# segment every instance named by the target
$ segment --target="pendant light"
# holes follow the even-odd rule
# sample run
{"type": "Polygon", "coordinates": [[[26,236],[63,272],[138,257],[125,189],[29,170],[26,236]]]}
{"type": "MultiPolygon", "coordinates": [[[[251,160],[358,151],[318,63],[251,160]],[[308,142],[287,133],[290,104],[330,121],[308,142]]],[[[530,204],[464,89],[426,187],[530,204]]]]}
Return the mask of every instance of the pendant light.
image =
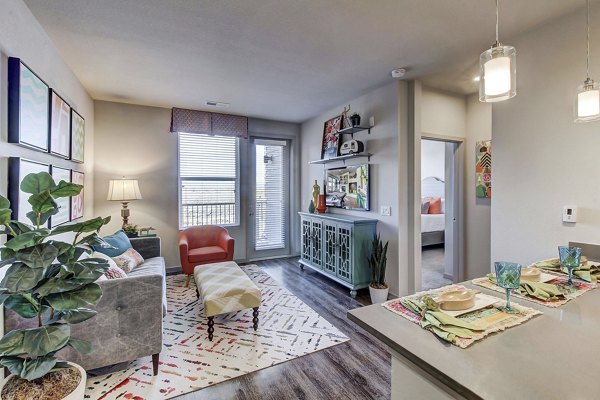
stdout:
{"type": "Polygon", "coordinates": [[[589,0],[586,0],[587,12],[587,77],[581,86],[578,87],[577,95],[574,108],[575,114],[574,118],[575,122],[588,122],[600,120],[600,85],[589,77],[590,49],[590,27],[589,23],[590,17],[589,0]]]}
{"type": "Polygon", "coordinates": [[[509,99],[516,95],[516,51],[514,47],[502,45],[499,41],[499,7],[498,0],[496,0],[496,41],[491,47],[480,55],[479,101],[484,102],[497,102],[509,99]]]}

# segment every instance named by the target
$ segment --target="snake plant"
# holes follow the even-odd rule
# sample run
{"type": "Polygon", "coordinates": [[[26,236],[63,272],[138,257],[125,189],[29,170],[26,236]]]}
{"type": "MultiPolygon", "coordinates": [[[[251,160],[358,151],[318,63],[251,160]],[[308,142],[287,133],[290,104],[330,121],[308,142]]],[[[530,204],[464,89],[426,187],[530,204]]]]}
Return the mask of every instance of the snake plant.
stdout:
{"type": "Polygon", "coordinates": [[[389,242],[386,242],[384,246],[379,234],[375,234],[372,243],[372,251],[370,257],[368,258],[368,262],[371,272],[371,281],[370,286],[376,289],[386,289],[388,286],[385,280],[387,257],[386,257],[389,242]]]}

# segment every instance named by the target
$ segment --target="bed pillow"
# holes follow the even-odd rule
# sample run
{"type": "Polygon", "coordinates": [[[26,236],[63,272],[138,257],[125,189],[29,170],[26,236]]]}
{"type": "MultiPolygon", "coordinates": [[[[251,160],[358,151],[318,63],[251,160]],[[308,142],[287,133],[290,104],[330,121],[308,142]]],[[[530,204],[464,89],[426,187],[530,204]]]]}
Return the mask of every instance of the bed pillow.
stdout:
{"type": "Polygon", "coordinates": [[[429,214],[440,214],[442,213],[441,206],[441,198],[437,197],[439,198],[434,198],[430,200],[429,210],[429,214]]]}
{"type": "Polygon", "coordinates": [[[115,257],[124,253],[124,252],[129,249],[133,247],[129,239],[126,235],[124,231],[120,230],[111,235],[102,238],[108,243],[115,248],[105,248],[99,245],[93,245],[92,248],[97,252],[105,254],[110,257],[115,257]]]}
{"type": "Polygon", "coordinates": [[[429,201],[421,201],[421,214],[427,214],[429,213],[430,203],[429,201]]]}

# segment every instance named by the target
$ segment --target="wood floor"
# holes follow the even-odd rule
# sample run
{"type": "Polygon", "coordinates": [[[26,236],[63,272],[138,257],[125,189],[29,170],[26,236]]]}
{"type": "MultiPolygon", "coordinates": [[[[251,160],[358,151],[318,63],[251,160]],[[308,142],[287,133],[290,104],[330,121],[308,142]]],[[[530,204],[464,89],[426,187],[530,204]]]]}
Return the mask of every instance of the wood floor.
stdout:
{"type": "Polygon", "coordinates": [[[346,318],[347,310],[370,304],[368,290],[364,289],[359,292],[356,300],[351,298],[348,289],[323,277],[319,274],[307,268],[301,270],[296,258],[255,262],[275,279],[350,338],[348,342],[289,361],[179,397],[180,400],[200,399],[205,400],[246,399],[266,400],[303,399],[330,399],[334,400],[351,399],[390,399],[391,356],[382,344],[346,318]]]}

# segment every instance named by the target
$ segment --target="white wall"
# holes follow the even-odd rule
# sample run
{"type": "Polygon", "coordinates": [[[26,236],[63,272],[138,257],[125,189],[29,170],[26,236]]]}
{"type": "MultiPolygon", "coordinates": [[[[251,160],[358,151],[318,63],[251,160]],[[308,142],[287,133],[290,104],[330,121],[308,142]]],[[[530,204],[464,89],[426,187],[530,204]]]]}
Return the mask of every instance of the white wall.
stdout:
{"type": "Polygon", "coordinates": [[[437,177],[443,180],[445,179],[445,143],[440,141],[423,140],[421,144],[421,179],[429,177],[437,177]]]}
{"type": "MultiPolygon", "coordinates": [[[[162,241],[162,250],[168,267],[180,266],[177,238],[179,233],[178,222],[178,208],[177,135],[169,132],[171,109],[99,101],[95,101],[96,125],[95,167],[96,187],[95,203],[97,212],[103,215],[112,215],[113,219],[109,225],[103,229],[102,234],[109,234],[119,229],[122,222],[120,216],[121,203],[106,201],[109,180],[125,176],[138,179],[143,199],[130,203],[131,214],[130,222],[140,226],[153,226],[162,241]]],[[[246,223],[248,195],[247,183],[249,178],[245,167],[248,157],[247,140],[240,140],[241,181],[241,217],[239,226],[227,228],[236,241],[234,257],[237,260],[246,260],[246,223]]],[[[299,125],[251,118],[249,122],[249,134],[265,137],[277,135],[298,139],[299,125]]],[[[298,142],[292,152],[292,188],[297,187],[298,173],[298,142]]],[[[292,209],[298,211],[299,192],[292,189],[292,209]]],[[[300,229],[294,225],[292,231],[292,244],[300,241],[294,232],[300,229]]],[[[298,250],[296,245],[292,250],[296,254],[298,250]]]]}
{"type": "Polygon", "coordinates": [[[465,96],[460,95],[428,87],[424,86],[422,91],[421,108],[421,130],[423,134],[432,133],[439,135],[462,137],[466,137],[466,111],[465,96]]]}
{"type": "MultiPolygon", "coordinates": [[[[600,181],[599,176],[600,122],[577,124],[573,122],[573,102],[577,87],[585,78],[585,11],[581,10],[511,41],[518,51],[517,96],[511,100],[493,105],[493,173],[492,241],[491,260],[510,260],[526,264],[536,260],[557,256],[557,246],[572,241],[600,243],[600,181]],[[578,222],[574,226],[561,223],[562,209],[566,204],[579,206],[578,222]]],[[[600,80],[600,43],[597,26],[592,18],[591,67],[590,76],[600,80]]],[[[596,5],[592,7],[592,16],[600,16],[600,7],[596,5]]]]}
{"type": "MultiPolygon", "coordinates": [[[[302,124],[301,157],[301,198],[302,210],[308,210],[314,180],[318,180],[321,186],[324,176],[323,165],[309,165],[308,161],[321,159],[321,145],[324,122],[341,113],[344,105],[350,104],[353,112],[358,112],[367,124],[370,116],[375,116],[375,124],[369,136],[366,131],[355,135],[356,139],[366,142],[367,151],[374,154],[370,161],[370,208],[369,212],[353,211],[331,208],[328,212],[360,216],[379,220],[377,228],[383,240],[389,240],[387,280],[390,285],[390,293],[399,294],[399,260],[398,256],[399,230],[399,215],[406,210],[400,208],[398,184],[399,180],[399,163],[406,158],[399,158],[399,102],[400,92],[398,83],[394,82],[373,90],[356,99],[351,100],[316,117],[302,124]],[[378,214],[382,205],[391,206],[392,216],[382,216],[378,214]]],[[[332,164],[328,167],[340,166],[332,164]]]]}

